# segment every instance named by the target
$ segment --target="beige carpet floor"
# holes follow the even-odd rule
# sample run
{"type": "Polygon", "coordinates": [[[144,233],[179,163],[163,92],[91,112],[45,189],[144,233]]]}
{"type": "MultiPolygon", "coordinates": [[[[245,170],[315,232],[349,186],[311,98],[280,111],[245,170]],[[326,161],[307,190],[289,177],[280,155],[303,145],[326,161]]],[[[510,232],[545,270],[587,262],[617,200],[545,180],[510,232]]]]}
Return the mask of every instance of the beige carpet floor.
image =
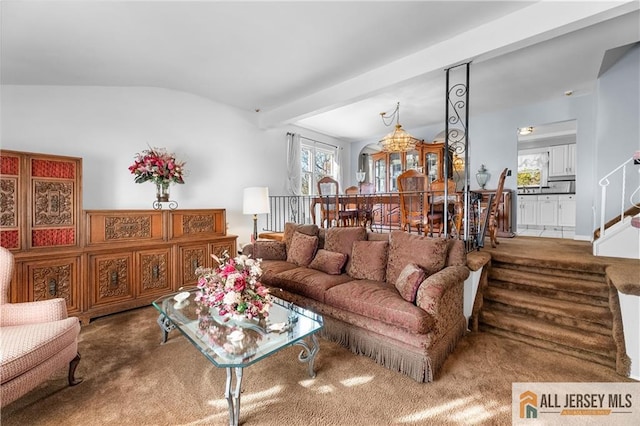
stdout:
{"type": "MultiPolygon", "coordinates": [[[[244,375],[240,423],[246,425],[388,425],[392,424],[511,425],[511,382],[623,382],[632,380],[618,375],[611,369],[567,356],[546,351],[486,333],[469,333],[460,342],[435,382],[421,384],[378,365],[370,359],[356,355],[333,343],[322,340],[316,364],[317,378],[309,378],[306,367],[296,359],[300,347],[291,347],[246,369],[244,375]]],[[[24,425],[228,425],[227,403],[224,397],[225,371],[214,367],[177,331],[171,332],[168,343],[160,345],[161,333],[156,323],[157,313],[151,306],[94,320],[82,329],[80,347],[82,358],[77,372],[85,381],[76,387],[67,386],[64,372],[24,397],[1,410],[1,426],[24,425]]]]}

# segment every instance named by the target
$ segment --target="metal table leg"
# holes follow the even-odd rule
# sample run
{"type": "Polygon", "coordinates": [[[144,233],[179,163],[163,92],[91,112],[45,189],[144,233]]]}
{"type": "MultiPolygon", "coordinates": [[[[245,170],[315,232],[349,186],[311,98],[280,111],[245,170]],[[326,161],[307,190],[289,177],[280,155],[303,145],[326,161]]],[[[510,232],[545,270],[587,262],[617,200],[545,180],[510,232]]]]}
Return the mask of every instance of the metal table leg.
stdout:
{"type": "Polygon", "coordinates": [[[226,370],[227,376],[225,394],[228,403],[229,415],[229,426],[237,426],[239,421],[240,407],[240,399],[243,368],[239,367],[232,368],[227,366],[226,370]],[[235,371],[235,388],[232,392],[233,373],[235,371]]]}
{"type": "Polygon", "coordinates": [[[316,374],[314,370],[314,364],[315,358],[319,350],[319,343],[317,338],[315,334],[312,334],[310,338],[312,344],[311,348],[308,343],[303,340],[298,341],[294,344],[304,347],[303,348],[298,357],[299,361],[304,363],[308,363],[308,368],[309,374],[311,378],[315,378],[316,374]]]}
{"type": "Polygon", "coordinates": [[[157,320],[157,322],[163,332],[163,335],[162,344],[166,343],[168,337],[168,333],[172,330],[176,328],[165,314],[160,314],[157,320]]]}

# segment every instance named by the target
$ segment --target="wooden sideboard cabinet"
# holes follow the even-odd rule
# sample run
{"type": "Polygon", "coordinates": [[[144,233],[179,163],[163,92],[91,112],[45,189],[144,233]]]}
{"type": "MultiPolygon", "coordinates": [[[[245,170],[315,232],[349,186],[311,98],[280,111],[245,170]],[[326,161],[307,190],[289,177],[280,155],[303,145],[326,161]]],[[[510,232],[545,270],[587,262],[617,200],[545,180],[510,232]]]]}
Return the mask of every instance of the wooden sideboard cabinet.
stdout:
{"type": "MultiPolygon", "coordinates": [[[[510,238],[515,236],[512,227],[513,190],[505,189],[502,194],[499,200],[498,211],[498,236],[510,238]]],[[[474,190],[474,192],[482,194],[482,198],[480,204],[483,219],[488,205],[489,197],[494,194],[495,194],[496,190],[474,190]]],[[[488,234],[488,226],[486,235],[488,234]]]]}
{"type": "Polygon", "coordinates": [[[183,287],[194,286],[197,282],[195,271],[198,266],[215,266],[211,254],[220,255],[226,250],[233,255],[236,251],[236,236],[226,234],[226,214],[224,209],[202,209],[198,210],[107,210],[85,211],[87,270],[86,309],[84,314],[87,319],[149,304],[161,295],[177,291],[183,287]]]}

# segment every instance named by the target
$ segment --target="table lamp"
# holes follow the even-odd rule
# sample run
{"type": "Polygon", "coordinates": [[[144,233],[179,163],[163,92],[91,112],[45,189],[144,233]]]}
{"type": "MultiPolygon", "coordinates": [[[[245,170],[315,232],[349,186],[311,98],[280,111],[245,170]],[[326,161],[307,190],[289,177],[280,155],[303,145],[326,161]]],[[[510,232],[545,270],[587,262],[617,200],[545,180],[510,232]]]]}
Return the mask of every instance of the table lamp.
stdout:
{"type": "Polygon", "coordinates": [[[257,214],[270,214],[269,196],[268,187],[250,187],[244,189],[243,198],[243,214],[253,214],[253,236],[252,234],[253,241],[257,240],[257,214]]]}

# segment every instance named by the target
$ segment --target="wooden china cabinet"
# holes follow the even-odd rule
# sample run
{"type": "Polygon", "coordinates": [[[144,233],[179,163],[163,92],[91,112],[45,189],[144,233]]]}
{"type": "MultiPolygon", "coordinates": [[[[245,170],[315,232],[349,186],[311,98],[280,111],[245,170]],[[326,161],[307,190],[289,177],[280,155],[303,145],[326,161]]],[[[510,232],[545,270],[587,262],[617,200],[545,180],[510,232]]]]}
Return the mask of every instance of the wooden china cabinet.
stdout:
{"type": "MultiPolygon", "coordinates": [[[[376,193],[394,192],[398,192],[397,183],[397,177],[403,172],[409,169],[418,169],[429,176],[431,181],[436,180],[442,180],[444,175],[444,143],[426,143],[422,142],[416,146],[415,150],[401,153],[397,152],[381,152],[371,155],[374,171],[374,182],[376,193]]],[[[450,152],[450,161],[452,160],[452,156],[450,152]]]]}
{"type": "Polygon", "coordinates": [[[82,211],[82,158],[0,150],[0,244],[12,252],[15,259],[15,269],[10,288],[10,301],[15,303],[63,297],[66,301],[68,313],[79,317],[84,324],[92,318],[150,304],[153,299],[196,283],[195,269],[199,266],[213,267],[212,253],[219,256],[225,251],[235,255],[237,237],[226,233],[226,211],[222,209],[168,210],[116,210],[82,211]]]}
{"type": "Polygon", "coordinates": [[[372,159],[374,164],[374,176],[375,192],[379,193],[390,192],[397,192],[397,177],[405,170],[413,168],[417,168],[419,164],[420,154],[419,149],[406,152],[380,152],[372,155],[372,159]]]}

